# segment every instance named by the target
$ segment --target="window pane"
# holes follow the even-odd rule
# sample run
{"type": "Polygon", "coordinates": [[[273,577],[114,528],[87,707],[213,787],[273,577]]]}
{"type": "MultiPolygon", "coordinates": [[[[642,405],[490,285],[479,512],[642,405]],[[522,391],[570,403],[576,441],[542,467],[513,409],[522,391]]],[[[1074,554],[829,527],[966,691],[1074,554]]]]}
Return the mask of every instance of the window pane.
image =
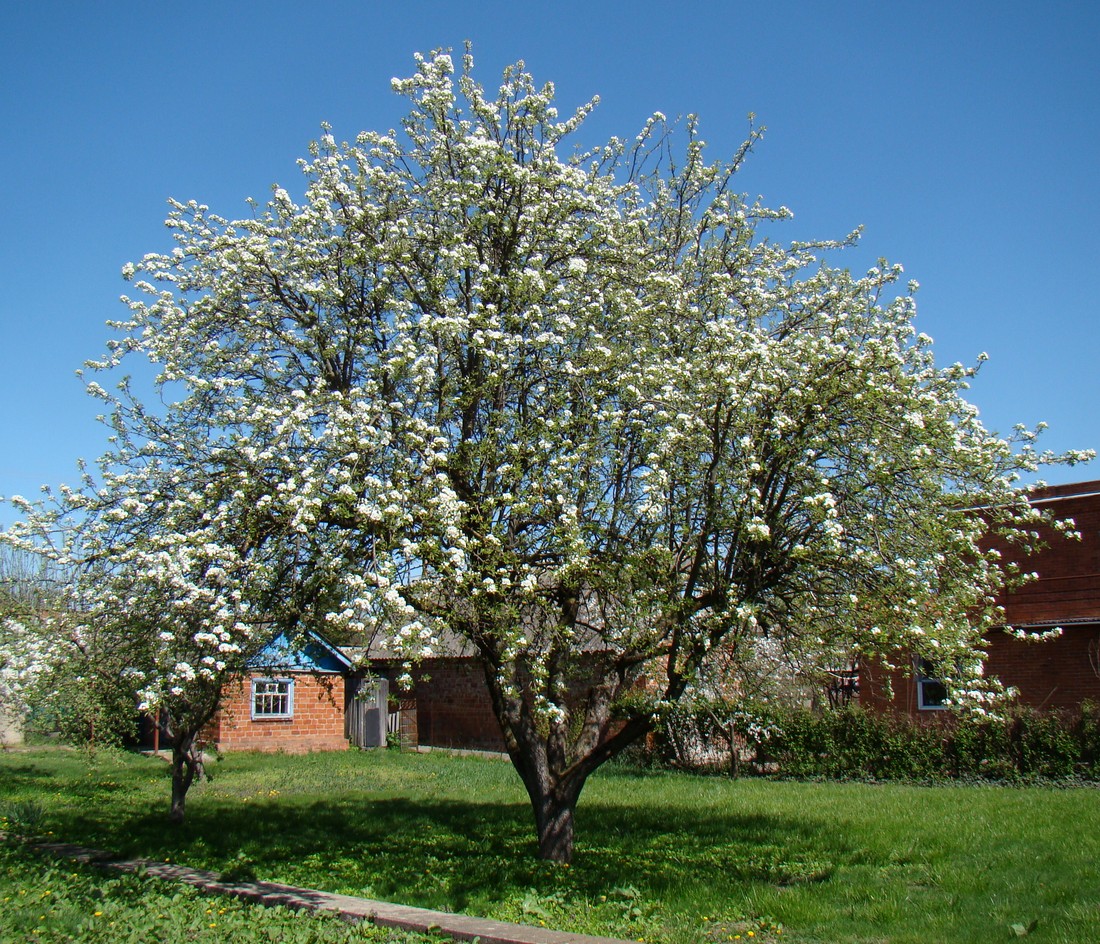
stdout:
{"type": "Polygon", "coordinates": [[[945,686],[941,682],[931,679],[925,679],[920,681],[921,701],[921,707],[942,707],[947,699],[947,692],[945,686]]]}
{"type": "Polygon", "coordinates": [[[291,700],[292,682],[288,680],[253,680],[253,716],[291,716],[291,700]]]}

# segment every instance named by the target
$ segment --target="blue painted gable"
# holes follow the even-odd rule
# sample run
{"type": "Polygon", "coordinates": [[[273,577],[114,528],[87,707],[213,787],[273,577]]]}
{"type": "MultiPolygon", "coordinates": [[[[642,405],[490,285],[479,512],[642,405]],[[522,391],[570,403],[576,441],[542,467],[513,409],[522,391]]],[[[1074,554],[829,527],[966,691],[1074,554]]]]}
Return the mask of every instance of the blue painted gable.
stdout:
{"type": "Polygon", "coordinates": [[[266,646],[247,662],[250,669],[289,672],[345,673],[352,667],[351,662],[334,646],[315,633],[308,632],[290,639],[285,633],[280,633],[266,646]]]}

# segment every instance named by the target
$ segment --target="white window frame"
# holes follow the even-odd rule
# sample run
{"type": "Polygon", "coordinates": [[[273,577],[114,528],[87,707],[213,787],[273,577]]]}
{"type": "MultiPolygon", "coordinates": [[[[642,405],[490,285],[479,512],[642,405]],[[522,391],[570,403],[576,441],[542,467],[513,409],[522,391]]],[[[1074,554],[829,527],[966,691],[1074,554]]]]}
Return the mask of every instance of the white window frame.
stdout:
{"type": "Polygon", "coordinates": [[[918,657],[915,661],[915,675],[917,686],[917,707],[919,711],[942,711],[947,709],[947,690],[942,680],[935,675],[935,665],[929,660],[918,657]],[[925,693],[926,686],[936,686],[943,694],[941,700],[926,700],[925,693]]]}
{"type": "Polygon", "coordinates": [[[294,708],[294,679],[287,677],[252,678],[250,703],[251,711],[251,719],[255,721],[276,720],[285,720],[293,718],[294,708]],[[273,710],[263,710],[269,707],[273,710]],[[286,710],[274,710],[284,708],[286,710]]]}

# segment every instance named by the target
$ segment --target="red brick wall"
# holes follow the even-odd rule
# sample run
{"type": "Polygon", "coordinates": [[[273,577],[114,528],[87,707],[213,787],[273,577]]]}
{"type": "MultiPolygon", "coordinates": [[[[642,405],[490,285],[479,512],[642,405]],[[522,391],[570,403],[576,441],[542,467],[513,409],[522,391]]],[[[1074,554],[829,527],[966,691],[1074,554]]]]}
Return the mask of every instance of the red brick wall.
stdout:
{"type": "MultiPolygon", "coordinates": [[[[397,691],[402,703],[403,744],[405,740],[407,722],[419,745],[460,749],[505,752],[505,747],[499,724],[494,713],[482,666],[476,658],[451,657],[423,661],[413,672],[415,685],[413,693],[401,693],[393,680],[398,673],[391,668],[381,667],[377,669],[391,678],[391,691],[397,691]],[[415,707],[415,714],[409,719],[410,700],[415,707]]],[[[574,679],[568,699],[571,704],[583,704],[596,674],[594,670],[591,678],[580,676],[574,679]]],[[[593,668],[597,666],[598,654],[591,655],[593,668]]]]}
{"type": "MultiPolygon", "coordinates": [[[[859,694],[859,703],[861,707],[881,711],[891,711],[909,714],[914,718],[925,715],[935,715],[941,713],[936,711],[922,712],[917,709],[916,681],[901,670],[887,670],[879,660],[865,659],[860,665],[859,694]]],[[[894,657],[895,662],[901,662],[903,658],[894,657]]]]}
{"type": "Polygon", "coordinates": [[[1035,493],[1033,503],[1059,518],[1072,518],[1081,540],[1071,540],[1043,529],[1047,546],[1029,558],[1002,547],[1006,560],[1016,560],[1025,571],[1038,573],[1038,579],[1006,595],[1001,601],[1009,625],[1035,624],[1062,625],[1062,637],[1044,643],[1027,643],[1002,633],[992,634],[988,640],[987,672],[1020,691],[1020,702],[1038,708],[1073,708],[1086,699],[1100,700],[1100,681],[1090,662],[1090,650],[1100,645],[1100,481],[1050,487],[1035,493]]]}
{"type": "MultiPolygon", "coordinates": [[[[987,642],[986,674],[1017,690],[1019,704],[1042,709],[1073,709],[1086,700],[1100,703],[1100,681],[1094,663],[1100,664],[1100,622],[1087,624],[1068,624],[1059,638],[1041,642],[1024,642],[999,631],[992,633],[987,642]]],[[[860,705],[871,709],[899,711],[914,716],[934,716],[936,711],[919,711],[917,707],[916,681],[899,670],[887,671],[878,663],[870,662],[861,667],[860,688],[860,705]],[[887,679],[892,693],[892,699],[887,693],[887,679]]]]}
{"type": "Polygon", "coordinates": [[[1009,624],[1064,621],[1078,619],[1100,619],[1100,481],[1072,486],[1050,487],[1037,494],[1037,505],[1060,518],[1072,518],[1081,536],[1080,542],[1043,531],[1048,546],[1032,557],[1025,557],[1006,548],[1001,548],[1006,560],[1015,560],[1025,571],[1038,573],[1039,579],[1016,590],[1001,601],[1009,624]],[[1073,495],[1073,489],[1087,494],[1073,495]]]}
{"type": "Polygon", "coordinates": [[[505,748],[499,725],[493,711],[481,664],[473,658],[426,660],[414,671],[417,734],[419,745],[503,752],[505,748]]]}
{"type": "MultiPolygon", "coordinates": [[[[1062,637],[1045,642],[1025,642],[1001,632],[992,632],[987,640],[987,673],[1019,691],[1019,703],[1039,708],[1073,708],[1086,699],[1100,702],[1100,679],[1093,665],[1100,656],[1100,481],[1050,487],[1037,492],[1032,501],[1059,518],[1072,518],[1082,540],[1070,540],[1044,529],[1046,548],[1028,558],[1007,547],[1001,549],[1006,561],[1016,561],[1024,571],[1038,573],[1038,578],[1001,598],[1009,625],[1041,624],[1035,630],[1061,625],[1062,637]]],[[[898,672],[887,672],[872,662],[861,669],[861,704],[868,707],[901,711],[911,715],[932,716],[937,712],[918,712],[916,705],[916,682],[898,672]],[[885,683],[888,678],[893,686],[893,700],[887,697],[885,683]]]]}
{"type": "Polygon", "coordinates": [[[1100,623],[1065,626],[1061,637],[1050,641],[1029,643],[1002,634],[992,639],[988,648],[987,672],[1001,680],[1004,684],[1019,689],[1021,703],[1039,708],[1073,708],[1086,700],[1100,703],[1100,679],[1092,665],[1100,645],[1100,623]]]}
{"type": "MultiPolygon", "coordinates": [[[[344,734],[345,680],[340,675],[294,673],[287,676],[294,678],[293,717],[288,719],[251,720],[251,676],[227,684],[223,692],[223,707],[205,734],[206,740],[221,750],[284,751],[290,753],[347,749],[348,742],[344,734]]],[[[267,674],[254,677],[272,677],[267,674]]]]}

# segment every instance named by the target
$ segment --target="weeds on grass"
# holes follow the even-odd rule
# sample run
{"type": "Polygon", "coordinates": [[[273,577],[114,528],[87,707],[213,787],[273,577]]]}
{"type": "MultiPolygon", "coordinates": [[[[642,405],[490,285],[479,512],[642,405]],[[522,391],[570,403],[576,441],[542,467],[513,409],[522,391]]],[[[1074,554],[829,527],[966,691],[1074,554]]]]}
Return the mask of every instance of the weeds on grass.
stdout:
{"type": "Polygon", "coordinates": [[[0,831],[13,833],[20,836],[34,836],[39,834],[45,813],[42,803],[35,800],[14,800],[0,803],[0,831]]]}

